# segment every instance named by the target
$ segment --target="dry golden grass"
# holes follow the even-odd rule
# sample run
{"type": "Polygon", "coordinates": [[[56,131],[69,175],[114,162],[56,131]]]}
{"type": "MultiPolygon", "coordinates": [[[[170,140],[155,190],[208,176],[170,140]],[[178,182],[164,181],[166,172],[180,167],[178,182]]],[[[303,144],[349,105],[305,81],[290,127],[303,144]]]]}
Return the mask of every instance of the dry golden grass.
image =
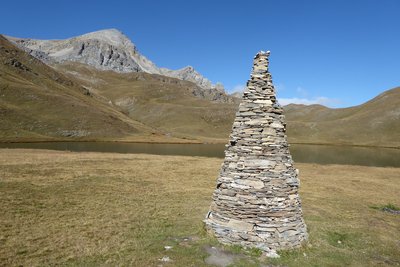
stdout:
{"type": "MultiPolygon", "coordinates": [[[[205,266],[204,259],[207,255],[203,247],[216,242],[211,238],[206,236],[202,229],[202,220],[208,208],[222,159],[194,157],[99,153],[78,153],[40,150],[0,149],[0,265],[9,266],[77,265],[82,266],[158,266],[163,256],[168,256],[173,260],[165,266],[205,266]],[[174,246],[170,251],[163,248],[168,245],[174,246]]],[[[309,228],[310,238],[309,245],[303,249],[282,253],[279,260],[268,260],[247,256],[239,261],[237,266],[257,266],[260,261],[270,264],[294,266],[357,266],[400,265],[400,216],[386,213],[369,207],[391,203],[399,206],[400,178],[400,169],[331,165],[297,164],[301,175],[301,194],[306,222],[309,228]]]]}

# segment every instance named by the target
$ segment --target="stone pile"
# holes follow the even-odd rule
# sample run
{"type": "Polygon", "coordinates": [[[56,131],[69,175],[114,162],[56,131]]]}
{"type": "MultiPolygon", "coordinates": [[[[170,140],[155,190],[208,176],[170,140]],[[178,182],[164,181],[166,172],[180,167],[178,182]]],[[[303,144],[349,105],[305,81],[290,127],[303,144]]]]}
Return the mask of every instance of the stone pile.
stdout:
{"type": "Polygon", "coordinates": [[[230,137],[229,143],[226,147],[224,160],[213,196],[213,201],[205,220],[206,227],[224,244],[234,244],[246,247],[256,247],[262,250],[267,251],[299,247],[308,238],[306,226],[302,217],[301,203],[298,193],[299,184],[298,171],[294,168],[287,141],[283,110],[277,101],[271,75],[268,70],[269,58],[270,53],[261,51],[255,56],[253,69],[235,119],[230,137]]]}

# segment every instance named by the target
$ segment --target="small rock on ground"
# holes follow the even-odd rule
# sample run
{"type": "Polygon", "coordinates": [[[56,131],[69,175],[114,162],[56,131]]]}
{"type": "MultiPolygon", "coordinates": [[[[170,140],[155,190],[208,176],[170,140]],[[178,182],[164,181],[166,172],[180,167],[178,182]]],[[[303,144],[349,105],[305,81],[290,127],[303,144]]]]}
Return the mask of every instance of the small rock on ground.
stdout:
{"type": "Polygon", "coordinates": [[[172,260],[167,256],[162,257],[164,258],[159,259],[159,261],[165,262],[169,262],[172,260]]]}

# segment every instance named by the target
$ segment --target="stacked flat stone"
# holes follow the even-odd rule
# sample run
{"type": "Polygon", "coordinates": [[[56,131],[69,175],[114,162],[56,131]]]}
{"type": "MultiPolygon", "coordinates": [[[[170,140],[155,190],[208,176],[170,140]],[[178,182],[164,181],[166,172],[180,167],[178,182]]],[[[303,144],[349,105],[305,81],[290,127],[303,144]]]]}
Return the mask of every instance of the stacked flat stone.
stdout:
{"type": "Polygon", "coordinates": [[[277,101],[271,75],[268,70],[269,60],[269,51],[265,52],[261,51],[255,56],[251,77],[248,82],[232,128],[229,143],[226,147],[224,160],[213,196],[213,201],[205,220],[206,226],[217,238],[221,242],[225,244],[234,244],[246,247],[256,247],[265,251],[277,250],[298,247],[308,238],[307,231],[302,215],[301,203],[298,193],[299,184],[298,171],[294,168],[287,141],[283,110],[277,101]]]}

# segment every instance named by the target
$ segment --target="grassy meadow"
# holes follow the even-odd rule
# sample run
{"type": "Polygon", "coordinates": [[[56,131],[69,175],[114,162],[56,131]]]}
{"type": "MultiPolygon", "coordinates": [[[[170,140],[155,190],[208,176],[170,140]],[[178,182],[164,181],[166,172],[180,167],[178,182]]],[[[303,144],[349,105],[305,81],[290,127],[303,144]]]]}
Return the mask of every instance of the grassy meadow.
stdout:
{"type": "Polygon", "coordinates": [[[131,154],[93,153],[80,153],[40,150],[0,149],[0,266],[205,266],[209,247],[214,246],[233,256],[232,266],[400,266],[400,215],[390,214],[376,207],[387,205],[400,206],[400,168],[387,168],[333,165],[299,164],[304,217],[309,229],[310,240],[304,248],[291,251],[280,252],[281,259],[266,259],[257,251],[249,251],[236,247],[223,247],[205,233],[202,222],[208,208],[222,159],[212,158],[131,154]],[[160,261],[168,256],[170,261],[166,262],[160,261]]]}

